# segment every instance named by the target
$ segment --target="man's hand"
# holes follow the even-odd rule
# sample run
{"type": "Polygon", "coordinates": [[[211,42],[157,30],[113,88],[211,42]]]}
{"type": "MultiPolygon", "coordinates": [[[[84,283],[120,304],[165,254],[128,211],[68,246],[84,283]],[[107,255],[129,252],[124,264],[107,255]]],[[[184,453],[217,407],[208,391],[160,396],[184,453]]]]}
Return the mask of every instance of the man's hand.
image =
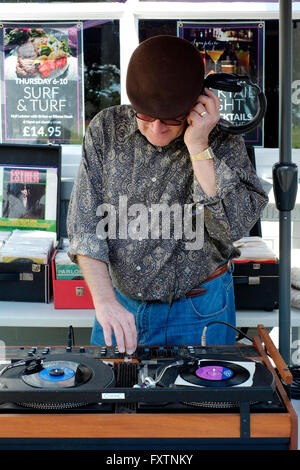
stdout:
{"type": "Polygon", "coordinates": [[[214,92],[206,88],[205,91],[205,95],[200,95],[197,100],[197,102],[190,112],[187,118],[188,126],[184,135],[184,140],[190,154],[194,155],[203,151],[208,147],[208,136],[220,119],[220,101],[214,92]]]}
{"type": "Polygon", "coordinates": [[[105,342],[107,346],[112,346],[112,332],[114,332],[118,348],[120,352],[126,352],[131,355],[135,350],[137,346],[137,333],[134,316],[121,305],[117,300],[111,281],[107,265],[105,262],[82,255],[77,255],[78,263],[92,295],[97,319],[103,329],[105,342]]]}
{"type": "MultiPolygon", "coordinates": [[[[200,95],[195,106],[191,110],[187,118],[188,126],[185,132],[184,140],[190,154],[191,155],[195,155],[204,151],[209,145],[209,135],[220,119],[220,114],[219,110],[220,106],[220,100],[211,90],[205,89],[205,95],[200,95]]],[[[216,195],[216,179],[214,165],[214,160],[203,160],[201,161],[194,161],[192,164],[195,176],[202,189],[206,195],[213,197],[216,195]]]]}
{"type": "Polygon", "coordinates": [[[136,350],[137,344],[137,333],[134,316],[127,310],[116,300],[115,301],[105,302],[101,302],[102,305],[96,306],[96,317],[103,329],[104,338],[107,346],[112,346],[112,332],[114,332],[115,337],[119,352],[123,353],[124,352],[131,354],[136,350]]]}

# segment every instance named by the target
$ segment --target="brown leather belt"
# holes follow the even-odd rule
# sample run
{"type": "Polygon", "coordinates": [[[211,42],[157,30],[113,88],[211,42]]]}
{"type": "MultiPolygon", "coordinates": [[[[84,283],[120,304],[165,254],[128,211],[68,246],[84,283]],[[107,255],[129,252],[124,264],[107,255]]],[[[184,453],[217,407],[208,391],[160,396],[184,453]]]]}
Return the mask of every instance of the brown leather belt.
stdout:
{"type": "MultiPolygon", "coordinates": [[[[205,283],[210,281],[218,277],[226,272],[230,266],[231,262],[230,260],[228,263],[225,263],[219,266],[218,267],[209,277],[202,281],[202,283],[205,283]]],[[[202,295],[206,292],[206,288],[201,286],[192,289],[186,293],[186,298],[202,295]]]]}

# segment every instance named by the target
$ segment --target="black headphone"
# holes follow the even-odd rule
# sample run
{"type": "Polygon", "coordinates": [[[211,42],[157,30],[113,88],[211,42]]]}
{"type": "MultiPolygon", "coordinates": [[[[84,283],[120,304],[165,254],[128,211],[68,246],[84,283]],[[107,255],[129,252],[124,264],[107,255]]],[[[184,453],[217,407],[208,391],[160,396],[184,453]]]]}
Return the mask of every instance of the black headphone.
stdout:
{"type": "Polygon", "coordinates": [[[218,124],[225,131],[232,134],[243,134],[249,132],[257,126],[263,118],[266,112],[267,106],[266,97],[257,84],[252,82],[249,77],[245,75],[241,75],[225,73],[214,73],[207,76],[204,80],[203,89],[206,87],[231,92],[241,92],[243,88],[243,85],[248,84],[255,89],[258,100],[258,109],[256,114],[252,120],[249,123],[238,126],[233,125],[228,120],[221,119],[218,124]]]}

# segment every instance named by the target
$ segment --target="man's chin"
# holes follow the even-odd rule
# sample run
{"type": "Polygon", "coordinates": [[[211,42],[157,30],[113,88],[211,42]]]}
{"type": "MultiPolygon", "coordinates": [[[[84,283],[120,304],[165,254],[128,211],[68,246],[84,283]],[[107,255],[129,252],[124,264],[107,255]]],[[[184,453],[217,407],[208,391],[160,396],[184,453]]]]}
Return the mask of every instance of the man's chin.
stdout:
{"type": "Polygon", "coordinates": [[[172,139],[170,136],[163,136],[159,137],[148,137],[149,142],[153,145],[156,146],[160,146],[160,147],[168,145],[172,139]]]}

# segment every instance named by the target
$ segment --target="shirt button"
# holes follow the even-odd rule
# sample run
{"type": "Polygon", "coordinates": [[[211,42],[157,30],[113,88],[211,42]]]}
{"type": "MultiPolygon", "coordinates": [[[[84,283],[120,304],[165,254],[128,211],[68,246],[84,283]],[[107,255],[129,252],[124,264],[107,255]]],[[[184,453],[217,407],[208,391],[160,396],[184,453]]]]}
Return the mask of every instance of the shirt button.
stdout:
{"type": "Polygon", "coordinates": [[[137,270],[141,270],[141,267],[139,266],[136,267],[137,270]]]}
{"type": "Polygon", "coordinates": [[[140,297],[142,296],[142,293],[138,292],[140,293],[136,294],[140,297]]]}
{"type": "Polygon", "coordinates": [[[155,177],[153,177],[152,180],[152,182],[156,182],[157,178],[155,177]]]}

